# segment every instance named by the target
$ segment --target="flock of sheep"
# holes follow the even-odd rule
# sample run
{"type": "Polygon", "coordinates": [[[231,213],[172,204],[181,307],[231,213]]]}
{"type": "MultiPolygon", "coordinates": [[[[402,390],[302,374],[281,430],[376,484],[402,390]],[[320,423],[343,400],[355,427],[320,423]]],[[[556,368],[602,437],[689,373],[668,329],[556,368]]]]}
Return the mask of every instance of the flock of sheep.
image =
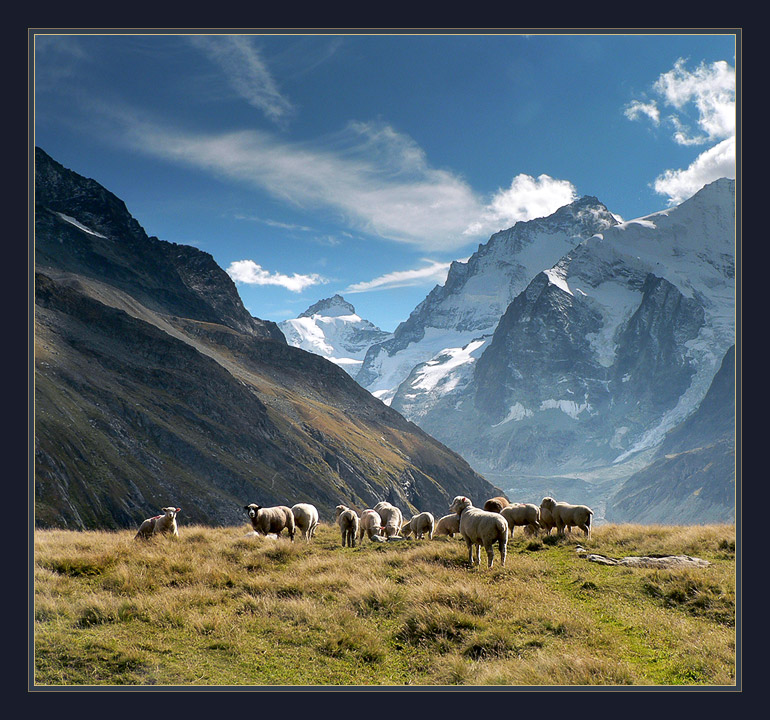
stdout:
{"type": "MultiPolygon", "coordinates": [[[[593,511],[585,505],[574,505],[545,497],[539,506],[532,503],[512,503],[502,496],[491,498],[485,502],[483,509],[475,507],[466,496],[456,496],[449,508],[450,513],[436,520],[430,512],[421,512],[405,522],[400,508],[383,501],[359,513],[344,505],[337,505],[335,512],[335,520],[341,531],[342,546],[354,547],[363,540],[365,534],[370,541],[383,542],[399,540],[413,536],[418,539],[460,534],[466,543],[471,565],[480,565],[481,546],[485,547],[489,569],[493,565],[494,545],[497,544],[501,557],[501,566],[505,565],[508,540],[516,526],[524,527],[526,531],[535,534],[542,530],[548,535],[554,527],[559,534],[578,526],[589,538],[593,511]]],[[[298,529],[307,543],[314,537],[319,521],[318,509],[310,503],[299,503],[290,508],[286,506],[262,507],[254,502],[243,507],[248,514],[254,532],[261,535],[280,535],[285,528],[292,542],[298,529]]],[[[176,516],[180,508],[171,506],[162,508],[163,514],[143,520],[135,539],[145,539],[158,534],[178,535],[176,516]]]]}

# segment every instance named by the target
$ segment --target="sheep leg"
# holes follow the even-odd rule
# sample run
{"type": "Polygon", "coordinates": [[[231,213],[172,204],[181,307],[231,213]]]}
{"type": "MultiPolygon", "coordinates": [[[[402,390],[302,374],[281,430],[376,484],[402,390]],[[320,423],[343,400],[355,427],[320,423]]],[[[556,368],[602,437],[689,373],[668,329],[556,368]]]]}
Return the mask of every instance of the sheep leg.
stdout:
{"type": "Polygon", "coordinates": [[[507,553],[507,544],[502,538],[499,542],[499,548],[501,556],[501,566],[504,567],[507,553]]]}
{"type": "MultiPolygon", "coordinates": [[[[485,546],[485,549],[488,561],[488,568],[492,568],[493,564],[494,556],[494,549],[492,544],[490,544],[485,546]]],[[[480,562],[480,556],[479,558],[479,564],[480,562]]],[[[480,544],[479,547],[480,550],[480,544]]]]}
{"type": "Polygon", "coordinates": [[[472,541],[470,539],[466,539],[467,551],[468,549],[469,557],[469,561],[472,566],[474,563],[473,552],[474,554],[474,549],[472,541]]]}

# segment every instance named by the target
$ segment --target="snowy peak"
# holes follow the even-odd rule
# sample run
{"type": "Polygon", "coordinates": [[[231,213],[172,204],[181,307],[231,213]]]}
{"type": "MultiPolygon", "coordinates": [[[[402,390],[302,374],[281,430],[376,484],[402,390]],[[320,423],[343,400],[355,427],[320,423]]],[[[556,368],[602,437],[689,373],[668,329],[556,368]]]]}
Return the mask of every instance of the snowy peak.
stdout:
{"type": "Polygon", "coordinates": [[[330,298],[323,299],[310,306],[307,310],[300,314],[300,318],[307,317],[311,317],[315,315],[319,315],[327,317],[337,317],[355,315],[355,307],[338,294],[336,294],[330,298]]]}
{"type": "Polygon", "coordinates": [[[382,330],[367,320],[358,316],[353,305],[344,300],[342,296],[336,294],[330,298],[323,299],[313,304],[297,318],[281,322],[279,325],[289,345],[300,348],[321,356],[337,364],[353,376],[358,373],[367,349],[373,344],[390,339],[392,335],[382,330]]]}
{"type": "MultiPolygon", "coordinates": [[[[372,347],[366,356],[357,381],[386,402],[390,401],[417,366],[427,362],[435,372],[434,357],[455,357],[449,350],[464,356],[461,350],[476,339],[491,337],[500,318],[510,303],[528,284],[536,274],[550,268],[582,241],[616,226],[619,221],[596,197],[585,196],[559,209],[549,216],[518,223],[493,235],[465,262],[453,261],[444,286],[436,286],[403,323],[397,327],[392,340],[380,346],[372,347]]],[[[401,397],[417,398],[417,388],[402,388],[401,397]]]]}

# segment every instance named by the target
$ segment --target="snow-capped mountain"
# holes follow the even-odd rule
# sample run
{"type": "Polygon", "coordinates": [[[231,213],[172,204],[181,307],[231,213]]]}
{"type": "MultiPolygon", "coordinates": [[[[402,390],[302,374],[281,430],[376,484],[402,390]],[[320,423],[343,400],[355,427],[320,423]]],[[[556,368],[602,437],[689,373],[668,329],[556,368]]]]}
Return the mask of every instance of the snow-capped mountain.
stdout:
{"type": "Polygon", "coordinates": [[[434,359],[413,370],[408,381],[399,388],[391,405],[461,454],[481,472],[516,472],[524,474],[569,473],[619,463],[660,444],[665,434],[691,414],[703,399],[728,348],[735,343],[735,181],[721,178],[679,206],[642,218],[609,226],[581,241],[554,264],[541,268],[509,305],[462,385],[448,392],[426,395],[434,359]]]}
{"type": "Polygon", "coordinates": [[[322,356],[338,365],[354,377],[360,369],[367,349],[372,345],[389,339],[393,336],[357,315],[354,306],[337,294],[330,298],[323,299],[311,306],[297,318],[278,323],[288,344],[322,356]]]}
{"type": "Polygon", "coordinates": [[[445,285],[435,287],[427,297],[395,331],[392,338],[371,347],[366,354],[357,381],[386,403],[396,402],[404,416],[416,419],[426,408],[417,406],[451,390],[456,390],[467,382],[472,365],[488,344],[500,318],[510,303],[527,285],[535,274],[555,263],[582,240],[617,224],[615,217],[595,197],[584,197],[546,217],[518,223],[511,228],[496,233],[465,262],[452,262],[445,285]]]}

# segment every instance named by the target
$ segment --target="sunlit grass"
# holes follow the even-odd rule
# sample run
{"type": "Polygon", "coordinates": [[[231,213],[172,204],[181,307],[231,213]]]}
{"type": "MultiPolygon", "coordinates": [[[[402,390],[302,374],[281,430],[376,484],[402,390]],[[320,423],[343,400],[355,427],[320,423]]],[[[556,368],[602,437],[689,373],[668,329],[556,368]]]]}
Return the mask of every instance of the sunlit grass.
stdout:
{"type": "Polygon", "coordinates": [[[621,525],[597,527],[588,541],[580,534],[553,540],[518,535],[510,544],[506,565],[469,567],[464,543],[456,538],[341,547],[336,526],[322,525],[311,544],[251,536],[245,528],[181,527],[179,539],[163,537],[135,543],[132,532],[37,531],[35,541],[34,649],[36,685],[287,686],[330,685],[517,685],[536,686],[589,685],[731,685],[735,683],[735,526],[724,525],[682,527],[621,525]],[[708,568],[654,569],[603,566],[586,561],[575,551],[578,543],[591,552],[614,557],[633,555],[690,555],[709,560],[708,568]]]}

